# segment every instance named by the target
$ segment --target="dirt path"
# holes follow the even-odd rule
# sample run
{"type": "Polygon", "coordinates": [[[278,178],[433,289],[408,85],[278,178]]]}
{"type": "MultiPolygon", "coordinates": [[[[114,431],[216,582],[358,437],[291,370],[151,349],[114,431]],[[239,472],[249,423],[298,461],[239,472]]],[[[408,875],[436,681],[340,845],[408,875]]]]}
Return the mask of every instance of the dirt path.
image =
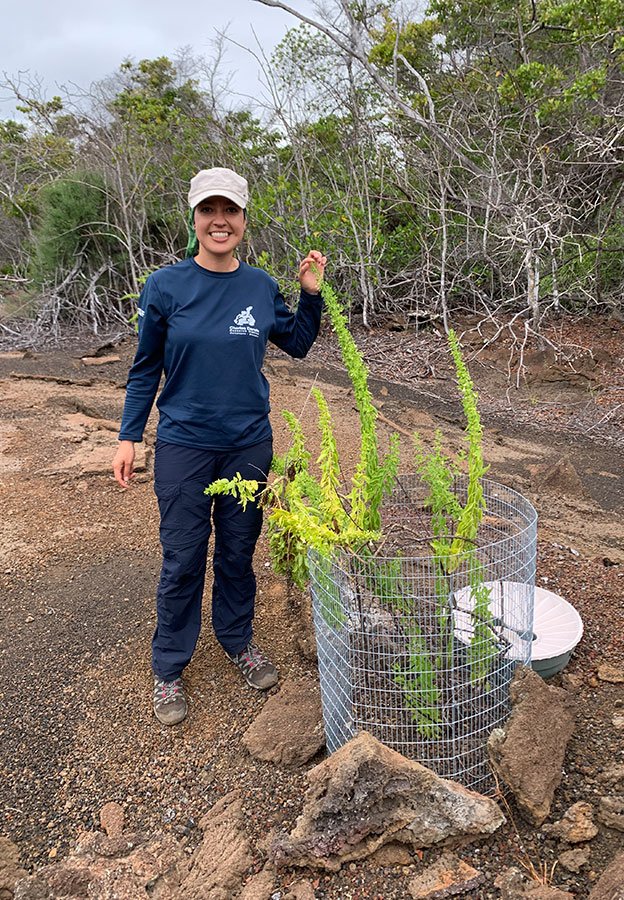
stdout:
{"type": "MultiPolygon", "coordinates": [[[[0,354],[0,587],[4,601],[0,632],[1,685],[0,738],[2,742],[0,830],[18,844],[27,867],[64,854],[79,829],[95,827],[99,808],[110,799],[123,803],[130,827],[161,827],[192,836],[201,814],[230,788],[239,787],[258,838],[272,828],[292,825],[300,807],[304,775],[252,760],[239,742],[244,729],[263,706],[264,698],[246,690],[205,627],[187,679],[191,702],[190,716],[181,728],[167,729],[157,726],[150,710],[149,642],[154,622],[154,590],[159,567],[156,506],[148,473],[155,420],[150,421],[144,472],[131,492],[118,491],[107,470],[123,401],[123,386],[133,346],[123,345],[119,362],[88,368],[68,352],[29,356],[0,354]]],[[[612,447],[570,434],[510,423],[494,411],[488,415],[485,450],[493,479],[506,482],[534,500],[540,517],[540,578],[575,604],[585,620],[586,635],[570,667],[583,709],[566,776],[558,795],[557,814],[577,799],[593,799],[604,760],[624,762],[622,732],[613,725],[614,709],[623,702],[621,686],[598,683],[594,672],[601,661],[624,665],[622,640],[624,581],[624,456],[612,447]]],[[[269,569],[267,547],[261,541],[256,562],[260,586],[257,634],[286,677],[314,671],[314,665],[301,654],[296,641],[302,627],[296,604],[269,569]]],[[[404,433],[404,451],[409,457],[409,433],[416,429],[427,439],[440,426],[452,448],[460,444],[461,420],[456,402],[437,402],[423,390],[372,380],[385,435],[394,422],[404,433]]],[[[308,394],[316,374],[314,360],[300,365],[273,354],[266,364],[272,387],[276,449],[283,450],[287,436],[277,411],[285,407],[302,414],[307,433],[314,434],[314,410],[308,394]]],[[[317,897],[404,897],[405,871],[364,864],[319,881],[317,897]]],[[[340,373],[323,366],[319,376],[330,402],[346,467],[357,455],[357,423],[352,394],[340,373]]],[[[491,850],[484,886],[474,897],[498,897],[491,881],[495,868],[518,860],[520,843],[547,863],[556,859],[557,845],[525,829],[519,837],[509,828],[491,850]]],[[[605,828],[592,844],[592,865],[578,875],[562,872],[554,881],[586,898],[593,875],[611,858],[621,835],[605,828]]],[[[483,859],[470,850],[465,857],[483,869],[483,859]]]]}

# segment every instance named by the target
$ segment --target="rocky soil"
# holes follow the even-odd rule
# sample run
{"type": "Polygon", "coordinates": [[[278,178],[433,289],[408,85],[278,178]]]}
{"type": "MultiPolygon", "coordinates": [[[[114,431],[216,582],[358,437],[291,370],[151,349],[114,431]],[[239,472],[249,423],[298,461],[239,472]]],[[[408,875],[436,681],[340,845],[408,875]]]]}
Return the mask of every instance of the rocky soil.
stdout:
{"type": "MultiPolygon", "coordinates": [[[[191,711],[184,725],[170,730],[155,723],[150,704],[149,646],[159,554],[156,505],[149,480],[155,420],[151,420],[136,485],[121,493],[108,473],[133,341],[99,349],[97,340],[60,349],[3,349],[0,355],[0,588],[4,602],[0,625],[1,695],[0,832],[19,848],[19,862],[0,843],[0,874],[18,862],[26,870],[66,858],[80,831],[100,828],[99,810],[111,800],[121,805],[129,832],[165,832],[188,857],[201,845],[209,809],[235,790],[251,847],[248,874],[261,871],[267,854],[267,834],[292,831],[302,807],[306,771],[324,758],[323,748],[300,766],[287,754],[268,760],[251,755],[248,730],[269,699],[247,690],[205,627],[186,679],[191,711]]],[[[624,327],[616,322],[570,323],[549,336],[564,352],[519,344],[507,331],[483,349],[494,328],[482,335],[467,321],[464,340],[481,394],[490,477],[511,485],[533,500],[540,514],[538,582],[569,599],[583,616],[585,635],[564,675],[552,679],[576,700],[577,720],[551,811],[545,825],[528,824],[510,799],[503,809],[508,822],[493,836],[458,851],[462,861],[479,874],[463,896],[480,899],[514,897],[506,871],[512,865],[584,900],[622,845],[622,795],[624,791],[624,460],[621,422],[624,405],[624,327]],[[588,804],[596,834],[573,843],[569,831],[553,828],[576,803],[588,804]]],[[[381,328],[358,337],[373,373],[372,385],[385,438],[395,426],[402,435],[406,461],[414,429],[428,439],[441,427],[452,449],[460,445],[462,419],[441,337],[381,328]]],[[[315,435],[315,415],[309,392],[314,381],[322,385],[332,407],[345,469],[357,457],[357,421],[351,392],[337,363],[332,337],[325,333],[308,359],[299,364],[272,352],[265,367],[271,382],[276,449],[283,450],[288,437],[278,412],[284,407],[302,415],[308,435],[315,435]]],[[[373,858],[349,862],[336,872],[285,867],[271,884],[267,898],[301,897],[390,900],[411,896],[408,886],[440,853],[428,849],[393,863],[373,858]]],[[[259,583],[257,638],[278,664],[284,682],[318,678],[311,655],[306,601],[271,572],[264,539],[257,552],[259,583]]]]}

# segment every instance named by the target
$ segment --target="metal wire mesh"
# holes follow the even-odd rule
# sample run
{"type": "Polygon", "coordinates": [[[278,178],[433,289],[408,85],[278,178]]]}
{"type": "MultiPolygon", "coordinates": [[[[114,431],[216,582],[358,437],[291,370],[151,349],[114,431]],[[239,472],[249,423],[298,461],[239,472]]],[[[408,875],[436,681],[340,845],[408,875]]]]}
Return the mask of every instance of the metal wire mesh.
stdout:
{"type": "MultiPolygon", "coordinates": [[[[374,555],[368,550],[327,559],[311,551],[309,562],[324,719],[328,749],[332,753],[361,730],[367,730],[386,745],[471,788],[487,794],[494,787],[487,763],[486,743],[490,732],[507,718],[510,681],[516,664],[530,664],[533,624],[537,516],[532,504],[510,488],[490,481],[483,482],[485,510],[476,545],[453,559],[431,555],[431,518],[424,503],[426,489],[416,475],[401,475],[382,512],[385,541],[374,555]]],[[[459,501],[465,503],[467,483],[462,477],[454,485],[459,501]]]]}

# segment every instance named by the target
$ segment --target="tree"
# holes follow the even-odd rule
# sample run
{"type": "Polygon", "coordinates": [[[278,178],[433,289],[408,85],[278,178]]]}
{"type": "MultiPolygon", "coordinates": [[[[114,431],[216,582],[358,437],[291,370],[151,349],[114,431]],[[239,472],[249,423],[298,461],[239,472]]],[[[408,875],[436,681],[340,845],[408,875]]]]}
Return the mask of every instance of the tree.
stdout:
{"type": "MultiPolygon", "coordinates": [[[[397,4],[337,2],[332,14],[313,20],[279,0],[257,0],[265,5],[282,8],[326,35],[365,72],[386,102],[386,115],[392,119],[405,163],[404,177],[409,196],[429,197],[424,207],[437,235],[435,251],[438,300],[445,318],[450,294],[467,268],[477,296],[484,271],[489,269],[491,286],[498,282],[513,305],[518,305],[522,273],[524,301],[537,330],[544,298],[556,306],[563,302],[561,272],[568,264],[571,246],[589,248],[587,238],[596,226],[596,214],[621,178],[622,98],[622,2],[560,2],[513,4],[500,0],[485,3],[432,1],[428,19],[420,23],[400,21],[397,4]],[[466,248],[461,266],[456,248],[466,248]]],[[[584,285],[565,283],[567,304],[581,288],[591,297],[592,287],[585,277],[584,285]]]]}
{"type": "Polygon", "coordinates": [[[45,100],[34,86],[12,85],[28,123],[2,122],[0,130],[0,234],[6,236],[1,264],[17,272],[48,272],[56,313],[98,323],[107,303],[113,316],[130,315],[124,296],[138,290],[144,272],[177,259],[187,244],[187,180],[201,167],[228,164],[249,178],[252,197],[244,258],[269,268],[287,286],[301,253],[318,243],[331,254],[335,282],[367,324],[386,314],[440,320],[446,329],[458,309],[475,310],[490,318],[500,311],[529,335],[549,312],[619,306],[624,282],[622,190],[624,0],[486,0],[432,0],[425,16],[415,19],[400,2],[327,0],[314,19],[277,0],[256,0],[289,11],[302,23],[290,30],[270,60],[260,56],[271,100],[262,108],[231,108],[219,73],[220,49],[208,63],[187,54],[123,63],[118,71],[89,91],[45,100]],[[85,213],[84,229],[73,217],[71,233],[81,235],[70,259],[60,242],[42,241],[49,183],[58,183],[54,197],[85,213]]]}

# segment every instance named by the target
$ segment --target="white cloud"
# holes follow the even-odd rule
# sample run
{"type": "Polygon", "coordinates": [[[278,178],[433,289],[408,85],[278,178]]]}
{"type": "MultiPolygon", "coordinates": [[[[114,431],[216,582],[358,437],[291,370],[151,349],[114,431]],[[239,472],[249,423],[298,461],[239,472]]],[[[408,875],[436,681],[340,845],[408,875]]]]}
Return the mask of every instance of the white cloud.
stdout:
{"type": "MultiPolygon", "coordinates": [[[[51,97],[63,84],[75,84],[84,88],[114,72],[125,58],[139,59],[173,55],[177,48],[190,46],[195,55],[210,56],[212,42],[217,32],[227,28],[228,34],[236,43],[256,49],[254,32],[268,54],[288,28],[298,24],[296,19],[282,12],[248,0],[210,0],[201,4],[185,4],[175,0],[135,0],[108,0],[92,3],[64,0],[49,3],[42,0],[23,0],[17,3],[4,4],[0,37],[0,71],[15,78],[21,71],[40,79],[47,95],[51,97]]],[[[232,84],[233,90],[254,95],[258,89],[258,65],[251,55],[232,44],[228,44],[225,62],[227,68],[236,72],[232,84]]],[[[11,116],[13,103],[5,90],[0,95],[0,117],[11,116]]],[[[292,4],[302,11],[312,10],[312,0],[302,0],[292,4]]]]}

